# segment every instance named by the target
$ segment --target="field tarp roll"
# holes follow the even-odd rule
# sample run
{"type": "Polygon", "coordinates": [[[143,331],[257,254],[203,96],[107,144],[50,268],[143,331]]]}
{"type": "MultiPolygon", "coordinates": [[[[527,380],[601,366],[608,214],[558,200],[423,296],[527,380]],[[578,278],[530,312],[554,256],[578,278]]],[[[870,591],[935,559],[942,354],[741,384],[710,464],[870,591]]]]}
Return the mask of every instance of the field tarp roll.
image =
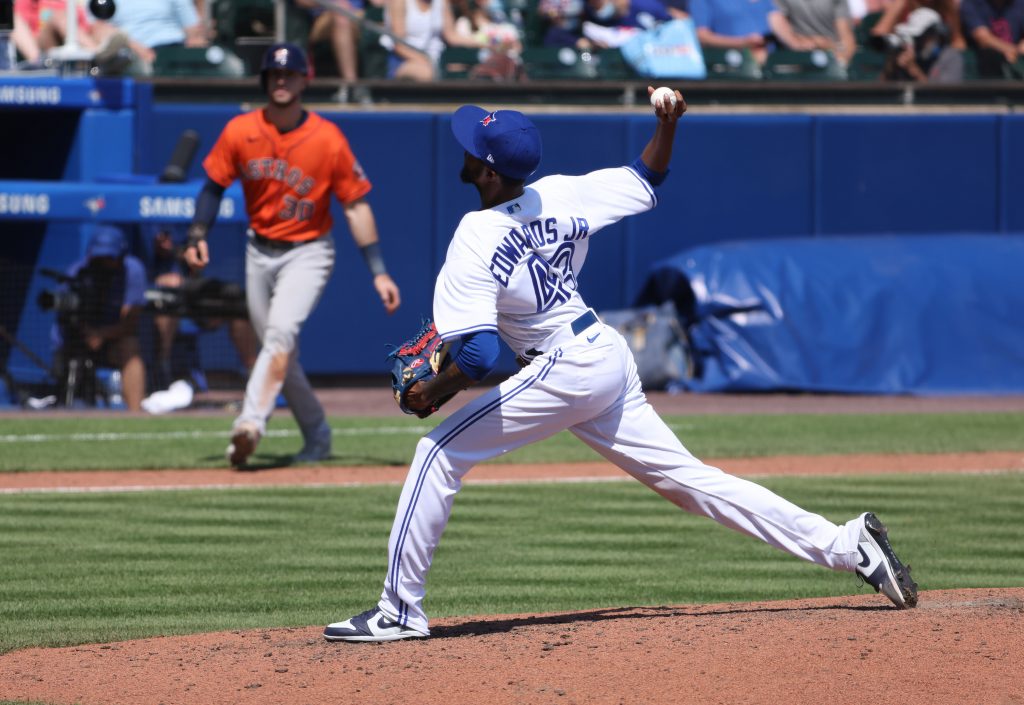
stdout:
{"type": "Polygon", "coordinates": [[[896,394],[1004,394],[1024,392],[1024,234],[965,234],[934,236],[861,236],[724,242],[685,250],[653,265],[636,303],[640,306],[674,299],[689,333],[698,372],[684,385],[693,392],[789,391],[896,394]]]}

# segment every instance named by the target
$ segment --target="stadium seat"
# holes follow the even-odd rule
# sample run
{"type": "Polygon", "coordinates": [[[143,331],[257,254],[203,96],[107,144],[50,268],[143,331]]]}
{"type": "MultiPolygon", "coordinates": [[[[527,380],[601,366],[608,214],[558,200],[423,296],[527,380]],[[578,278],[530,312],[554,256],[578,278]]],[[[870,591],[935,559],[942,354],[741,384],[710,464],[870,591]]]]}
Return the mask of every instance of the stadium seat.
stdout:
{"type": "Polygon", "coordinates": [[[858,48],[847,67],[847,76],[850,81],[876,81],[881,80],[886,58],[884,53],[868,48],[858,48]]]}
{"type": "Polygon", "coordinates": [[[440,60],[440,78],[445,79],[467,79],[472,68],[483,60],[481,49],[469,47],[446,47],[442,53],[440,60]]]}
{"type": "Polygon", "coordinates": [[[595,51],[583,51],[568,47],[528,47],[523,50],[522,59],[526,74],[531,79],[577,79],[622,80],[636,77],[636,73],[627,63],[618,49],[606,49],[595,51]]]}
{"type": "Polygon", "coordinates": [[[218,45],[202,48],[185,47],[181,46],[162,47],[157,53],[153,66],[154,76],[177,76],[226,77],[235,78],[247,76],[244,61],[233,52],[218,45]]]}
{"type": "Polygon", "coordinates": [[[764,78],[773,81],[847,81],[847,71],[831,52],[817,49],[809,51],[778,50],[769,54],[764,69],[764,78]]]}
{"type": "Polygon", "coordinates": [[[871,30],[877,23],[882,16],[883,12],[879,11],[878,12],[870,13],[861,18],[860,22],[855,26],[854,30],[855,42],[858,47],[870,47],[870,37],[871,30]]]}
{"type": "MultiPolygon", "coordinates": [[[[388,68],[389,52],[380,43],[381,34],[363,26],[360,31],[357,49],[360,78],[369,79],[381,79],[388,77],[388,68]]],[[[371,3],[367,3],[364,12],[364,19],[379,24],[383,24],[383,8],[371,3]]]]}
{"type": "Polygon", "coordinates": [[[1017,62],[1011,65],[1007,63],[1004,67],[1004,77],[1009,80],[1020,80],[1024,79],[1024,58],[1018,58],[1017,62]]]}
{"type": "Polygon", "coordinates": [[[601,78],[611,80],[624,80],[637,78],[638,74],[626,60],[619,49],[614,49],[610,48],[601,50],[598,56],[600,63],[599,69],[601,78]]]}
{"type": "Polygon", "coordinates": [[[523,49],[522,58],[525,70],[530,79],[598,79],[600,61],[599,54],[567,47],[528,47],[523,49]]]}
{"type": "Polygon", "coordinates": [[[752,54],[748,49],[730,49],[711,47],[701,47],[707,69],[707,79],[712,81],[717,80],[760,80],[763,76],[761,68],[752,54]]]}
{"type": "Polygon", "coordinates": [[[217,31],[217,40],[230,46],[238,37],[261,36],[272,36],[274,32],[274,0],[216,0],[211,8],[217,31]]]}

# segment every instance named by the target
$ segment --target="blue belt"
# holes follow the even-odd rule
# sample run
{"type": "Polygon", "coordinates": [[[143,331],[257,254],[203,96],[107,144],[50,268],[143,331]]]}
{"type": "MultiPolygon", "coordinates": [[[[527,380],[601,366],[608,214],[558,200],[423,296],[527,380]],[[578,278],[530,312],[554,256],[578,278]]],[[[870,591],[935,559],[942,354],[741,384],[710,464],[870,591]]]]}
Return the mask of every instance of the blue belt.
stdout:
{"type": "Polygon", "coordinates": [[[574,335],[578,335],[591,326],[598,322],[598,318],[592,310],[588,309],[584,314],[582,314],[571,323],[571,329],[574,335]]]}
{"type": "MultiPolygon", "coordinates": [[[[589,309],[571,322],[570,327],[573,336],[577,336],[591,326],[599,322],[599,319],[592,309],[589,309]]],[[[529,356],[529,358],[537,357],[544,354],[544,351],[532,348],[525,351],[525,355],[529,356]]],[[[561,345],[568,340],[563,337],[554,337],[551,339],[556,341],[551,348],[561,345]]]]}

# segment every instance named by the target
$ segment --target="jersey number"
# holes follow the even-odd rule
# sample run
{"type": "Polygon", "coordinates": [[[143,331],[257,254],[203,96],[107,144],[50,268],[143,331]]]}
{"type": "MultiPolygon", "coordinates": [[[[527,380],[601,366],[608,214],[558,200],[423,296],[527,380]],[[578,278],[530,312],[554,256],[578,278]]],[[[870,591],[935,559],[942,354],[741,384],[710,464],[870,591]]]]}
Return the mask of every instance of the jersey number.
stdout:
{"type": "MultiPolygon", "coordinates": [[[[568,301],[572,294],[570,286],[558,273],[554,265],[535,253],[530,256],[527,264],[532,280],[537,302],[537,312],[546,312],[556,305],[568,301]]],[[[569,259],[571,263],[571,252],[569,259]]]]}
{"type": "Polygon", "coordinates": [[[309,199],[298,199],[290,195],[283,197],[284,206],[279,213],[279,219],[286,220],[294,218],[298,221],[306,221],[310,220],[313,214],[315,206],[314,202],[309,199]]]}

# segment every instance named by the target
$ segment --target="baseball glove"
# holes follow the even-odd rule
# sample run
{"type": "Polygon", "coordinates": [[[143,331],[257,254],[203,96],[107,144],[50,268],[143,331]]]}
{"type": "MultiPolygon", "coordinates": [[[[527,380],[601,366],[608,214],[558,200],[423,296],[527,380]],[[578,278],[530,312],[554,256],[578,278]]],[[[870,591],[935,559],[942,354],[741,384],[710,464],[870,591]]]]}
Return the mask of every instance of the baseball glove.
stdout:
{"type": "Polygon", "coordinates": [[[432,414],[453,397],[454,393],[437,400],[430,407],[420,410],[410,409],[407,404],[407,394],[409,389],[418,382],[432,379],[450,364],[449,344],[443,344],[432,320],[427,318],[418,332],[410,339],[389,354],[388,359],[393,361],[392,370],[392,385],[395,399],[402,411],[407,414],[413,414],[422,419],[432,414]]]}

